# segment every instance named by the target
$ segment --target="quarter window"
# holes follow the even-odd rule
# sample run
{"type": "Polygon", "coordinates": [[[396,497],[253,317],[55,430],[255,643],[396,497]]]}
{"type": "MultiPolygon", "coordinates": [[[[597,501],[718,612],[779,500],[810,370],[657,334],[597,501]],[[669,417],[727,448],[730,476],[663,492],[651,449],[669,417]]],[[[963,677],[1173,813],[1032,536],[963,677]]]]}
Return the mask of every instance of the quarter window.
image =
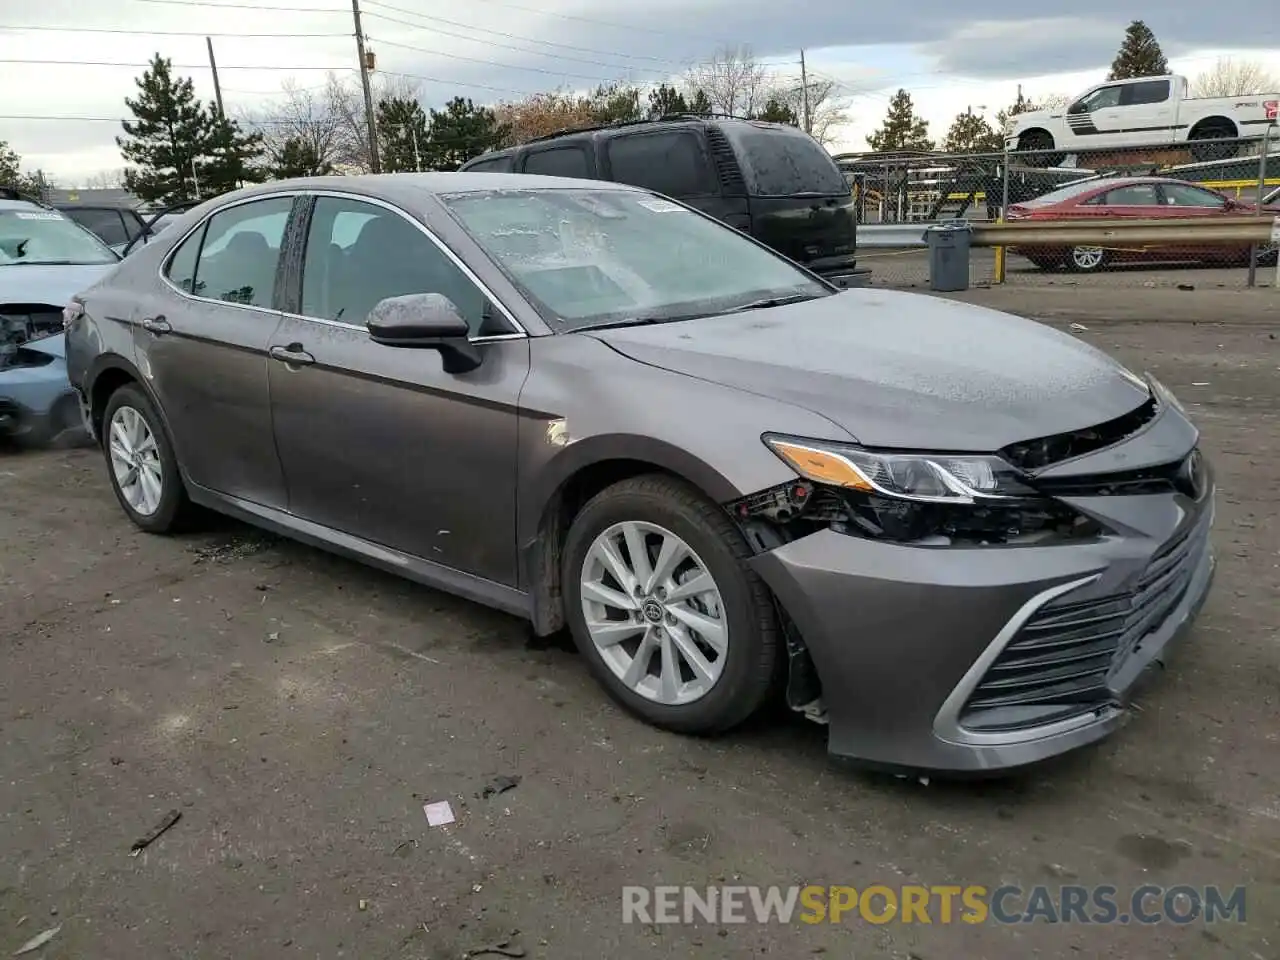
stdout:
{"type": "Polygon", "coordinates": [[[576,146],[542,150],[528,155],[524,161],[523,173],[576,178],[591,178],[585,151],[576,146]]]}
{"type": "Polygon", "coordinates": [[[201,243],[207,224],[203,224],[183,241],[172,255],[168,266],[167,275],[170,281],[186,293],[200,296],[200,291],[195,282],[196,267],[201,243]]]}
{"type": "Polygon", "coordinates": [[[510,332],[492,316],[483,292],[422,230],[404,216],[384,207],[346,198],[320,197],[316,201],[309,229],[303,271],[301,312],[306,316],[362,325],[375,304],[386,298],[421,293],[438,293],[450,299],[475,336],[510,332]]]}
{"type": "Polygon", "coordinates": [[[668,132],[659,134],[621,135],[608,141],[607,151],[612,180],[642,187],[674,197],[687,197],[712,193],[714,188],[709,166],[696,136],[687,132],[668,132]]]}
{"type": "Polygon", "coordinates": [[[203,227],[186,240],[170,262],[169,277],[177,286],[195,295],[222,301],[265,308],[272,307],[277,270],[284,234],[293,202],[293,197],[273,197],[238,205],[214,214],[203,227]],[[185,268],[187,249],[202,235],[194,273],[185,279],[178,271],[185,268]]]}
{"type": "Polygon", "coordinates": [[[1216,208],[1220,209],[1225,207],[1225,198],[1208,190],[1181,184],[1164,184],[1162,188],[1168,205],[1183,207],[1216,208]]]}

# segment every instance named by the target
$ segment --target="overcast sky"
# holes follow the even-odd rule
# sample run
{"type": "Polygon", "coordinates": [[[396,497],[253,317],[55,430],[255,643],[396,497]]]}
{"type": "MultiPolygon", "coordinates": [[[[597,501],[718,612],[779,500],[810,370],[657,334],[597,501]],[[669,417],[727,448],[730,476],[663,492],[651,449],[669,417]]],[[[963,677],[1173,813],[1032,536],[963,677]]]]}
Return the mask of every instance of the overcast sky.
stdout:
{"type": "MultiPolygon", "coordinates": [[[[798,77],[798,49],[806,48],[809,68],[819,77],[837,81],[852,117],[835,149],[865,150],[865,135],[878,125],[892,90],[906,86],[938,139],[954,116],[968,107],[991,115],[1012,101],[1019,81],[1029,95],[1073,94],[1102,79],[1130,20],[1141,17],[1153,28],[1175,70],[1195,75],[1223,55],[1257,61],[1280,75],[1280,18],[1261,16],[1262,0],[1221,0],[1210,7],[1185,0],[1133,0],[1122,10],[1112,0],[1073,0],[1071,14],[1024,21],[1027,6],[987,0],[852,4],[842,0],[650,0],[638,4],[604,0],[388,0],[363,0],[364,24],[381,71],[412,75],[424,105],[434,107],[459,94],[487,103],[558,87],[586,88],[610,80],[658,83],[726,45],[747,45],[784,78],[798,77]]],[[[332,69],[355,80],[351,11],[345,0],[265,0],[266,9],[247,0],[113,0],[98,7],[74,0],[0,1],[0,134],[26,161],[66,184],[122,165],[113,140],[140,68],[102,63],[142,64],[156,51],[172,59],[178,72],[192,76],[203,100],[214,95],[203,36],[212,34],[228,113],[267,109],[285,80],[316,87],[332,69]],[[100,118],[73,121],[9,119],[14,116],[100,118]],[[11,61],[82,61],[76,66],[11,61]]]]}

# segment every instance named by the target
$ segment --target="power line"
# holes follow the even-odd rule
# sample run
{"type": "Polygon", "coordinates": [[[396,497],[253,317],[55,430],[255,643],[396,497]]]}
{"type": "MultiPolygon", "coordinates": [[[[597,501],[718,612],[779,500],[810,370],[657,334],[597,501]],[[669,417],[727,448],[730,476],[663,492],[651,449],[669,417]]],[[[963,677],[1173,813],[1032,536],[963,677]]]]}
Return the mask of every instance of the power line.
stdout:
{"type": "Polygon", "coordinates": [[[0,25],[0,31],[25,31],[81,33],[121,35],[212,37],[225,38],[336,38],[349,37],[350,33],[251,33],[204,31],[173,31],[77,27],[65,27],[41,25],[0,25]]]}
{"type": "Polygon", "coordinates": [[[586,80],[597,83],[610,83],[614,78],[584,75],[557,70],[528,66],[521,66],[443,52],[391,41],[371,35],[367,38],[370,42],[392,47],[468,62],[499,67],[503,69],[533,72],[545,75],[586,80]]]}
{"type": "MultiPolygon", "coordinates": [[[[67,67],[109,67],[150,68],[152,63],[97,61],[76,61],[33,59],[19,59],[5,58],[0,60],[0,64],[41,65],[53,65],[67,67]]],[[[231,65],[219,67],[224,70],[275,71],[321,71],[334,72],[353,69],[347,66],[297,66],[275,65],[231,65]]],[[[208,63],[201,64],[170,64],[171,67],[184,70],[208,70],[208,63]]]]}
{"type": "Polygon", "coordinates": [[[626,59],[638,60],[682,66],[682,62],[654,56],[613,52],[599,49],[543,40],[446,19],[432,15],[409,11],[383,3],[376,3],[372,0],[366,0],[367,5],[390,10],[433,22],[431,27],[415,25],[377,12],[366,12],[366,16],[414,27],[416,29],[432,29],[443,33],[434,24],[441,23],[460,28],[540,45],[581,52],[597,54],[626,59]]]}
{"type": "MultiPolygon", "coordinates": [[[[684,39],[704,39],[710,42],[719,42],[709,38],[697,37],[686,33],[636,25],[630,25],[519,5],[501,0],[481,0],[496,5],[544,16],[581,22],[634,32],[641,32],[667,36],[675,36],[684,39]]],[[[136,0],[142,2],[162,5],[179,6],[309,13],[345,13],[345,11],[322,7],[284,6],[267,6],[245,3],[222,3],[211,0],[136,0]]],[[[388,9],[394,9],[400,12],[412,12],[382,4],[377,4],[388,9]]]]}
{"type": "MultiPolygon", "coordinates": [[[[556,57],[562,60],[600,66],[612,69],[632,69],[663,74],[669,74],[671,70],[655,67],[643,67],[575,57],[557,52],[540,51],[497,42],[483,37],[473,37],[443,29],[434,25],[418,24],[374,12],[364,12],[365,17],[409,27],[418,30],[429,30],[437,34],[523,53],[547,57],[556,57]]],[[[500,32],[499,31],[486,31],[500,36],[523,40],[530,43],[550,43],[500,32]]],[[[567,45],[551,44],[569,49],[596,52],[588,48],[571,47],[567,45]]],[[[457,24],[467,29],[481,30],[481,28],[463,24],[457,24]]],[[[456,22],[435,18],[429,18],[453,25],[456,22]]],[[[659,58],[640,58],[635,59],[658,60],[659,58]]],[[[628,56],[623,54],[607,54],[613,56],[628,56]]],[[[659,61],[673,64],[677,61],[659,61]]]]}

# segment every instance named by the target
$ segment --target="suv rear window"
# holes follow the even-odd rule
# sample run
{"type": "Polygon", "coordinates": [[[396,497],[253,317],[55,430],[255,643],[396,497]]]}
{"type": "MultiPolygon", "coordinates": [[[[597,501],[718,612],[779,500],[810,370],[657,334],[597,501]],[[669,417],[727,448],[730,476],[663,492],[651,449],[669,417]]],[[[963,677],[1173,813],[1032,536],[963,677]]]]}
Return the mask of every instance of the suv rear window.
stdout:
{"type": "Polygon", "coordinates": [[[724,131],[734,145],[750,194],[758,196],[784,197],[799,194],[846,195],[850,192],[848,183],[830,154],[812,138],[797,130],[734,124],[725,124],[724,131]]]}

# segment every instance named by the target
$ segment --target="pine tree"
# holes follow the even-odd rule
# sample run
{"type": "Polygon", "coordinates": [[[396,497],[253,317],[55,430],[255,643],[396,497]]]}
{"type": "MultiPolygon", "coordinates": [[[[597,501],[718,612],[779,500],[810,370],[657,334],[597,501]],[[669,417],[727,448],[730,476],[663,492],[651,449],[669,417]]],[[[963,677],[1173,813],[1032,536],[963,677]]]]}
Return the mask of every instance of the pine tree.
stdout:
{"type": "Polygon", "coordinates": [[[316,147],[300,137],[289,137],[272,150],[268,163],[268,172],[272,178],[277,179],[325,175],[333,174],[333,165],[320,157],[316,147]]]}
{"type": "Polygon", "coordinates": [[[1003,135],[992,127],[984,117],[967,111],[957,115],[946,135],[942,148],[946,153],[964,154],[1000,152],[1003,148],[1003,135]]]}
{"type": "Polygon", "coordinates": [[[145,201],[169,203],[192,199],[196,196],[193,166],[206,154],[213,134],[209,115],[195,96],[192,81],[188,78],[175,79],[172,74],[172,63],[157,53],[142,76],[135,81],[138,91],[137,98],[126,98],[125,103],[136,119],[122,123],[125,136],[115,138],[124,158],[132,166],[125,172],[125,186],[134,195],[145,201]]]}
{"type": "Polygon", "coordinates": [[[693,115],[702,116],[710,115],[713,111],[713,106],[709,96],[705,90],[698,88],[687,100],[688,112],[693,115]]]}
{"type": "Polygon", "coordinates": [[[1114,80],[1167,75],[1169,71],[1169,66],[1153,33],[1142,20],[1135,20],[1127,27],[1124,39],[1113,63],[1107,79],[1114,80]]]}
{"type": "Polygon", "coordinates": [[[428,125],[427,116],[418,101],[408,98],[393,97],[381,100],[377,108],[376,123],[383,169],[388,173],[421,170],[428,137],[428,125]]]}
{"type": "Polygon", "coordinates": [[[442,111],[430,110],[430,124],[422,157],[426,169],[452,171],[471,159],[501,146],[508,138],[509,130],[499,123],[493,111],[486,107],[476,105],[469,99],[455,96],[442,111]]]}
{"type": "Polygon", "coordinates": [[[21,157],[4,141],[0,140],[0,187],[8,187],[26,195],[41,198],[45,186],[39,175],[24,174],[21,169],[21,157]]]}
{"type": "Polygon", "coordinates": [[[673,87],[664,83],[648,91],[648,119],[658,119],[664,116],[686,114],[690,112],[689,106],[683,94],[673,87]]]}
{"type": "Polygon", "coordinates": [[[794,109],[788,104],[776,97],[770,97],[766,102],[763,108],[752,116],[751,119],[800,127],[800,122],[794,109]]]}
{"type": "Polygon", "coordinates": [[[904,89],[899,89],[890,102],[885,121],[881,128],[867,137],[868,144],[874,152],[907,151],[933,151],[934,143],[928,136],[928,123],[916,115],[910,94],[904,89]]]}
{"type": "Polygon", "coordinates": [[[201,196],[214,195],[237,189],[248,183],[264,181],[268,171],[263,166],[263,136],[257,132],[244,133],[236,121],[221,116],[214,105],[209,105],[207,117],[209,134],[203,159],[197,163],[201,196]]]}
{"type": "Polygon", "coordinates": [[[598,87],[591,99],[591,112],[596,123],[605,124],[629,122],[642,119],[645,111],[641,108],[639,87],[615,83],[598,87]]]}

